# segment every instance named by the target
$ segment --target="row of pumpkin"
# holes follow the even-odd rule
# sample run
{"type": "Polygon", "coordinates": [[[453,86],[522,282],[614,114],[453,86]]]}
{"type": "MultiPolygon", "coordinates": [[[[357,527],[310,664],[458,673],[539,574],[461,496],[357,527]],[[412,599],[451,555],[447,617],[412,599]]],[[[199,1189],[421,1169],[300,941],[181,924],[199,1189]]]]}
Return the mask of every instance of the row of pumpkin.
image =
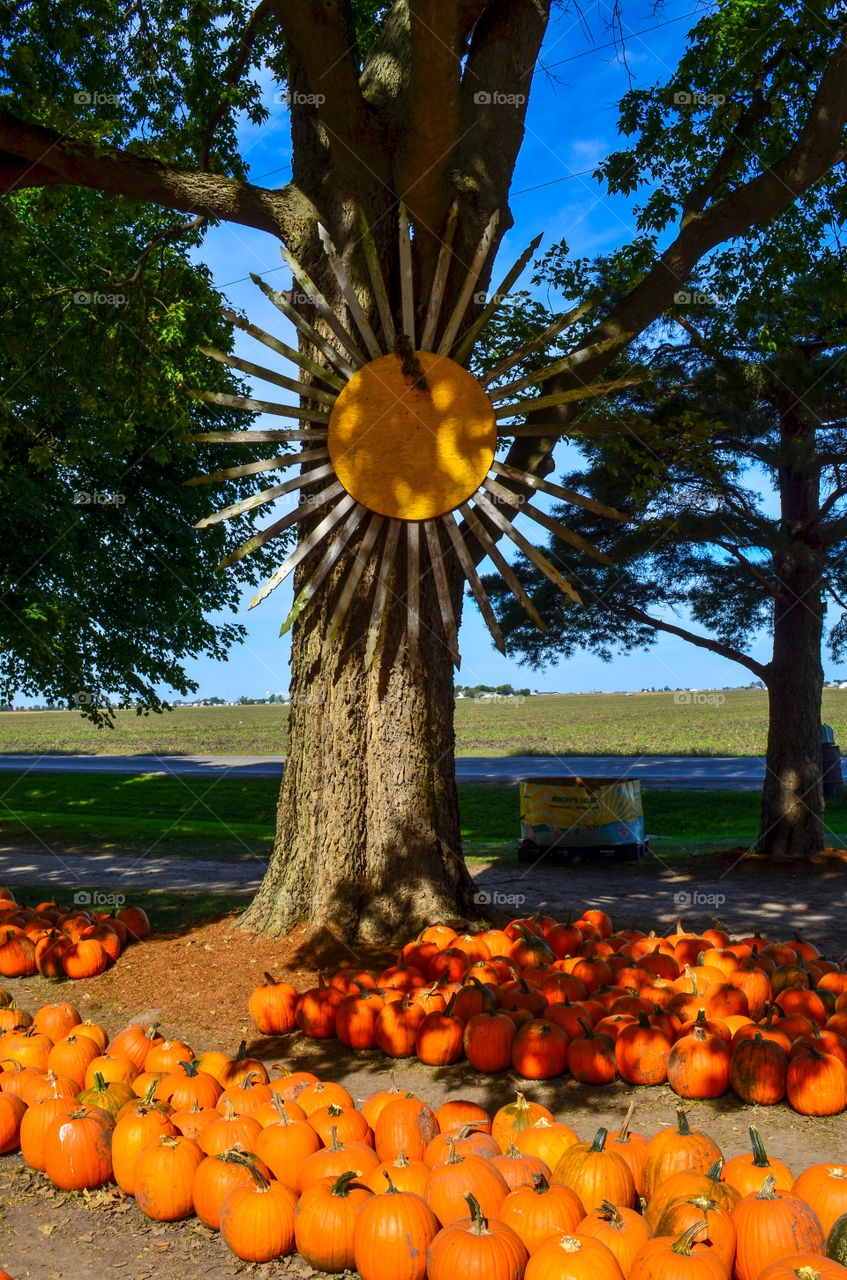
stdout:
{"type": "Polygon", "coordinates": [[[0,887],[0,976],[7,978],[27,977],[38,974],[50,980],[87,979],[99,975],[117,960],[127,945],[147,937],[151,931],[148,917],[140,907],[124,906],[119,910],[103,912],[78,905],[68,907],[51,900],[41,902],[33,908],[19,906],[10,890],[0,887]]]}
{"type": "Polygon", "coordinates": [[[847,1271],[847,1164],[813,1165],[796,1178],[784,1163],[768,1157],[755,1129],[752,1150],[724,1162],[717,1143],[678,1112],[677,1123],[648,1139],[631,1129],[632,1106],[620,1130],[584,1141],[546,1108],[519,1095],[491,1116],[475,1102],[453,1098],[435,1109],[403,1089],[381,1089],[357,1106],[344,1086],[301,1071],[270,1079],[262,1062],[212,1051],[195,1057],[187,1044],[162,1039],[155,1028],[129,1025],[109,1045],[105,1031],[65,1003],[40,1008],[20,1046],[7,1039],[0,1083],[0,1152],[21,1151],[26,1163],[64,1191],[92,1189],[114,1181],[153,1221],[175,1221],[196,1214],[243,1261],[262,1262],[297,1252],[315,1269],[335,1274],[355,1267],[363,1280],[451,1280],[458,1274],[489,1280],[845,1280],[847,1271]],[[62,1074],[33,1063],[35,1041],[51,1044],[46,1057],[61,1056],[62,1074]]]}
{"type": "Polygon", "coordinates": [[[775,944],[759,936],[733,939],[719,926],[698,934],[681,928],[664,937],[627,930],[615,932],[606,913],[587,911],[579,921],[563,924],[543,915],[513,921],[505,927],[460,935],[448,925],[433,925],[401,950],[396,963],[381,971],[345,967],[304,993],[268,974],[250,998],[250,1016],[263,1035],[283,1035],[297,1028],[312,1038],[337,1037],[348,1046],[442,1066],[465,1059],[478,1071],[496,1073],[511,1068],[527,1079],[551,1079],[568,1072],[583,1084],[604,1085],[619,1077],[635,1085],[668,1085],[684,1099],[715,1098],[733,1089],[744,1101],[768,1105],[786,1098],[802,1114],[829,1115],[847,1109],[847,973],[840,962],[824,960],[811,943],[775,944]]]}

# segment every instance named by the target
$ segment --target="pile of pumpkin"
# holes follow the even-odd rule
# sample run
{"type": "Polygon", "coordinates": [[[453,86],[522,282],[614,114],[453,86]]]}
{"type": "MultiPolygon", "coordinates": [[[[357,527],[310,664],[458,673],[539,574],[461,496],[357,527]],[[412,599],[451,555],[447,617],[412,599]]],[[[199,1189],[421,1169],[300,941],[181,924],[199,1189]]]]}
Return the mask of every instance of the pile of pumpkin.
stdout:
{"type": "Polygon", "coordinates": [[[726,1160],[710,1136],[689,1126],[685,1113],[648,1140],[631,1129],[632,1106],[620,1130],[585,1141],[543,1106],[520,1095],[491,1115],[471,1100],[451,1099],[436,1109],[402,1089],[380,1089],[358,1106],[343,1086],[300,1071],[270,1080],[262,1062],[214,1051],[195,1057],[187,1044],[162,1039],[155,1028],[129,1025],[109,1045],[105,1032],[66,1003],[39,1008],[29,1028],[4,1033],[0,1082],[0,1153],[20,1150],[26,1163],[63,1191],[91,1190],[114,1181],[152,1221],[171,1222],[196,1214],[242,1260],[261,1263],[297,1252],[314,1268],[331,1274],[355,1268],[364,1280],[450,1280],[465,1274],[491,1280],[713,1280],[847,1280],[847,1164],[814,1165],[795,1178],[784,1163],[768,1157],[754,1129],[752,1152],[726,1160]]]}
{"type": "Polygon", "coordinates": [[[52,901],[43,901],[33,908],[20,906],[8,889],[0,888],[0,976],[10,978],[40,975],[51,980],[91,978],[103,972],[117,960],[125,947],[148,936],[151,928],[146,913],[139,907],[126,906],[115,912],[102,912],[77,907],[69,908],[52,901]]]}
{"type": "Polygon", "coordinates": [[[668,1085],[684,1099],[716,1098],[731,1089],[746,1102],[770,1105],[786,1098],[798,1113],[830,1115],[847,1109],[847,974],[842,963],[822,959],[816,947],[802,940],[777,945],[758,935],[734,940],[719,926],[697,935],[680,927],[667,937],[614,929],[607,914],[589,910],[573,924],[542,916],[516,920],[505,927],[460,935],[448,925],[433,925],[402,949],[396,963],[381,972],[346,967],[305,993],[268,975],[251,996],[249,1013],[264,1035],[283,1034],[298,1028],[310,1037],[337,1037],[348,1046],[442,1066],[465,1059],[478,1071],[492,1073],[513,1069],[526,1079],[550,1079],[568,1072],[580,1082],[602,1086],[618,1078],[635,1085],[668,1085]]]}

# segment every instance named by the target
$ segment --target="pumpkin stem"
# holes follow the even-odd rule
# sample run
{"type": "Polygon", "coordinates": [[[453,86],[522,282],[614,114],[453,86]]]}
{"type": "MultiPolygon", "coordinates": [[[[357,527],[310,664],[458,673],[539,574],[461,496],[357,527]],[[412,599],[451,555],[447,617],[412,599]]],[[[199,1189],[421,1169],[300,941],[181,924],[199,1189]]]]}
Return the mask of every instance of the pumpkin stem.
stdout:
{"type": "Polygon", "coordinates": [[[235,1112],[230,1099],[226,1098],[224,1101],[224,1119],[229,1121],[235,1119],[235,1112]]]}
{"type": "Polygon", "coordinates": [[[334,1124],[331,1128],[331,1143],[328,1149],[334,1152],[343,1150],[343,1145],[338,1141],[337,1128],[334,1124]]]}
{"type": "Polygon", "coordinates": [[[517,1147],[512,1136],[510,1136],[509,1148],[505,1154],[507,1158],[517,1159],[521,1159],[524,1157],[524,1153],[519,1149],[517,1147]]]}
{"type": "Polygon", "coordinates": [[[445,1138],[445,1140],[449,1150],[449,1155],[446,1164],[453,1164],[461,1162],[462,1158],[457,1152],[454,1137],[450,1136],[445,1138]]]}
{"type": "Polygon", "coordinates": [[[762,1138],[755,1126],[750,1126],[749,1132],[753,1154],[753,1166],[760,1168],[770,1168],[770,1163],[762,1138]]]}
{"type": "Polygon", "coordinates": [[[698,1235],[699,1235],[707,1229],[707,1223],[704,1217],[703,1221],[692,1224],[671,1247],[673,1252],[688,1257],[691,1253],[691,1247],[698,1235]]]}
{"type": "Polygon", "coordinates": [[[721,1157],[710,1166],[705,1175],[708,1179],[716,1182],[720,1182],[723,1166],[723,1159],[721,1157]]]}
{"type": "Polygon", "coordinates": [[[100,1072],[95,1072],[94,1077],[94,1089],[98,1092],[103,1092],[106,1090],[107,1086],[103,1076],[100,1072]]]}
{"type": "Polygon", "coordinates": [[[331,1195],[346,1198],[349,1193],[350,1185],[358,1175],[356,1171],[344,1171],[337,1179],[331,1188],[331,1195]]]}
{"type": "Polygon", "coordinates": [[[677,1130],[677,1134],[681,1136],[690,1136],[691,1132],[686,1113],[683,1108],[678,1108],[677,1113],[678,1121],[677,1130]]]}
{"type": "Polygon", "coordinates": [[[469,1234],[478,1236],[490,1234],[488,1223],[477,1200],[472,1193],[468,1192],[464,1197],[469,1207],[471,1221],[471,1225],[469,1229],[469,1234]]]}
{"type": "Polygon", "coordinates": [[[142,1104],[149,1107],[153,1105],[156,1091],[159,1083],[158,1079],[154,1079],[150,1084],[142,1099],[140,1100],[142,1104]]]}
{"type": "Polygon", "coordinates": [[[608,1134],[606,1129],[601,1127],[598,1130],[591,1145],[590,1150],[596,1152],[603,1151],[608,1134]]]}
{"type": "Polygon", "coordinates": [[[265,984],[272,987],[277,985],[277,981],[271,974],[264,970],[263,976],[265,981],[265,984]]]}
{"type": "Polygon", "coordinates": [[[631,1140],[629,1131],[631,1122],[635,1111],[635,1102],[631,1101],[623,1122],[615,1140],[616,1143],[627,1143],[631,1140]]]}
{"type": "Polygon", "coordinates": [[[594,1033],[592,1028],[586,1021],[579,1017],[577,1020],[583,1029],[584,1034],[586,1038],[593,1038],[594,1033]]]}
{"type": "Polygon", "coordinates": [[[651,1025],[647,1014],[645,1010],[640,1010],[638,1016],[638,1026],[642,1029],[651,1030],[651,1025]]]}
{"type": "Polygon", "coordinates": [[[625,1226],[624,1220],[618,1209],[614,1204],[607,1200],[603,1200],[597,1212],[601,1218],[614,1228],[618,1230],[623,1230],[625,1226]]]}
{"type": "Polygon", "coordinates": [[[403,1168],[408,1167],[411,1163],[406,1155],[404,1150],[400,1149],[393,1163],[393,1167],[398,1168],[403,1168]]]}
{"type": "Polygon", "coordinates": [[[535,1172],[532,1176],[532,1187],[536,1194],[546,1194],[549,1190],[549,1183],[545,1176],[541,1173],[535,1172]]]}
{"type": "Polygon", "coordinates": [[[197,1076],[199,1071],[197,1059],[193,1059],[193,1060],[181,1063],[182,1069],[186,1077],[193,1078],[197,1076]]]}
{"type": "Polygon", "coordinates": [[[776,1185],[774,1176],[769,1174],[765,1179],[762,1186],[757,1196],[760,1199],[770,1200],[777,1199],[776,1189],[776,1185]]]}
{"type": "Polygon", "coordinates": [[[327,1109],[328,1115],[332,1117],[337,1117],[343,1114],[343,1108],[336,1103],[331,1103],[327,1109]]]}

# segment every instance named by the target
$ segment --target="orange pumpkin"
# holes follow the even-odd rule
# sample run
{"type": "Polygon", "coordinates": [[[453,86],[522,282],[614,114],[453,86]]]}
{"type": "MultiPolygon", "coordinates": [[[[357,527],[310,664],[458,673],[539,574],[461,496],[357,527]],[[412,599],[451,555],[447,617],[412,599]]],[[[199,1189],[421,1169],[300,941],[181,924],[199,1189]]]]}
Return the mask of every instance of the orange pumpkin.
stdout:
{"type": "Polygon", "coordinates": [[[265,1164],[254,1155],[234,1149],[216,1156],[206,1156],[196,1169],[192,1187],[194,1210],[197,1216],[205,1225],[214,1230],[219,1230],[222,1205],[228,1195],[235,1187],[248,1184],[252,1181],[251,1164],[258,1168],[265,1177],[270,1177],[270,1172],[265,1164]]]}
{"type": "Polygon", "coordinates": [[[410,1160],[422,1160],[429,1144],[438,1132],[438,1123],[431,1108],[408,1092],[403,1096],[390,1100],[381,1110],[374,1129],[374,1146],[380,1162],[393,1159],[402,1150],[410,1160]]]}
{"type": "Polygon", "coordinates": [[[427,1195],[427,1202],[441,1225],[445,1226],[466,1216],[467,1211],[466,1194],[473,1194],[486,1218],[499,1218],[499,1210],[510,1190],[501,1173],[487,1159],[477,1156],[459,1157],[454,1151],[446,1162],[437,1166],[432,1170],[427,1195]]]}
{"type": "Polygon", "coordinates": [[[96,1107],[79,1107],[69,1115],[59,1115],[48,1127],[44,1136],[44,1162],[46,1175],[55,1186],[64,1191],[95,1189],[110,1181],[112,1176],[111,1139],[115,1123],[112,1116],[96,1107]]]}
{"type": "Polygon", "coordinates": [[[292,1253],[294,1249],[296,1194],[287,1187],[278,1182],[269,1181],[254,1162],[247,1165],[252,1180],[248,1183],[234,1187],[224,1199],[220,1213],[220,1236],[238,1258],[250,1262],[263,1262],[292,1253]]]}
{"type": "Polygon", "coordinates": [[[135,1195],[136,1175],[136,1165],[142,1152],[160,1137],[177,1135],[177,1130],[170,1118],[156,1107],[139,1102],[118,1119],[112,1137],[112,1155],[114,1179],[118,1186],[129,1195],[135,1195]]]}
{"type": "Polygon", "coordinates": [[[655,1229],[655,1236],[668,1236],[677,1239],[696,1224],[704,1224],[704,1230],[697,1237],[694,1252],[708,1247],[723,1262],[727,1275],[731,1275],[736,1251],[736,1230],[729,1214],[712,1200],[704,1196],[681,1197],[670,1202],[659,1219],[655,1229]]]}
{"type": "Polygon", "coordinates": [[[362,1280],[426,1280],[428,1251],[439,1230],[439,1224],[429,1205],[417,1195],[399,1191],[390,1184],[387,1193],[373,1197],[362,1206],[355,1220],[353,1236],[353,1249],[355,1266],[362,1280]]]}
{"type": "Polygon", "coordinates": [[[600,1207],[605,1200],[621,1207],[633,1208],[636,1201],[635,1185],[628,1165],[618,1154],[605,1148],[607,1131],[600,1127],[591,1143],[583,1142],[575,1144],[566,1151],[554,1169],[554,1180],[573,1190],[588,1212],[600,1207]]]}
{"type": "Polygon", "coordinates": [[[431,1280],[453,1280],[457,1276],[477,1277],[481,1280],[521,1280],[529,1257],[525,1245],[513,1229],[501,1221],[487,1219],[473,1195],[468,1193],[466,1198],[471,1215],[445,1227],[435,1238],[429,1250],[427,1260],[427,1273],[431,1280]]]}
{"type": "Polygon", "coordinates": [[[284,1116],[279,1122],[262,1128],[252,1141],[252,1147],[256,1155],[265,1161],[276,1179],[299,1194],[301,1187],[301,1167],[310,1156],[321,1150],[321,1141],[314,1129],[305,1121],[291,1121],[284,1116]]]}
{"type": "Polygon", "coordinates": [[[737,1234],[735,1272],[738,1280],[756,1280],[764,1268],[784,1257],[799,1253],[823,1255],[825,1250],[825,1237],[816,1213],[801,1198],[786,1191],[777,1191],[773,1177],[768,1175],[761,1190],[744,1198],[733,1212],[732,1218],[737,1234]]]}
{"type": "Polygon", "coordinates": [[[310,1266],[320,1271],[334,1273],[355,1268],[353,1243],[355,1220],[359,1211],[373,1194],[368,1187],[355,1181],[357,1174],[347,1171],[332,1183],[327,1180],[313,1184],[299,1199],[295,1212],[295,1241],[298,1252],[310,1266]]]}
{"type": "Polygon", "coordinates": [[[551,1184],[546,1177],[539,1174],[534,1177],[531,1186],[523,1186],[511,1192],[502,1203],[499,1213],[500,1220],[510,1226],[523,1242],[531,1255],[542,1242],[557,1233],[572,1233],[585,1218],[585,1210],[578,1196],[570,1188],[557,1184],[551,1184]]]}
{"type": "Polygon", "coordinates": [[[511,1142],[517,1138],[523,1130],[540,1120],[544,1119],[552,1123],[554,1119],[553,1114],[544,1106],[535,1102],[528,1102],[524,1094],[518,1091],[514,1102],[505,1105],[496,1112],[492,1120],[491,1133],[503,1153],[507,1152],[511,1142]]]}
{"type": "Polygon", "coordinates": [[[634,1258],[627,1280],[705,1280],[727,1280],[728,1273],[721,1259],[712,1250],[694,1251],[694,1241],[705,1232],[705,1223],[701,1221],[695,1223],[677,1240],[669,1236],[658,1237],[644,1244],[634,1258]]]}
{"type": "Polygon", "coordinates": [[[792,1193],[806,1202],[815,1212],[820,1222],[825,1235],[828,1235],[835,1222],[842,1214],[847,1213],[847,1164],[825,1163],[808,1166],[799,1176],[791,1188],[792,1193]]]}
{"type": "Polygon", "coordinates": [[[181,1135],[164,1134],[149,1144],[140,1153],[134,1171],[135,1188],[134,1193],[137,1204],[145,1215],[157,1221],[177,1221],[193,1214],[193,1182],[197,1170],[204,1159],[204,1153],[196,1143],[181,1135]]]}
{"type": "Polygon", "coordinates": [[[673,1173],[689,1169],[703,1173],[723,1157],[720,1149],[712,1139],[699,1130],[690,1128],[685,1111],[680,1107],[677,1112],[678,1120],[676,1128],[665,1128],[653,1136],[648,1142],[643,1174],[644,1194],[649,1203],[660,1184],[673,1173]]]}
{"type": "Polygon", "coordinates": [[[642,1216],[633,1209],[618,1207],[606,1201],[585,1216],[576,1228],[574,1234],[578,1236],[590,1236],[604,1244],[614,1256],[624,1276],[628,1276],[635,1256],[651,1236],[650,1230],[642,1216]]]}
{"type": "Polygon", "coordinates": [[[750,1153],[734,1157],[725,1164],[723,1172],[724,1180],[736,1189],[742,1198],[760,1191],[767,1177],[773,1176],[777,1190],[791,1191],[795,1180],[791,1170],[782,1162],[768,1156],[757,1128],[752,1125],[749,1130],[752,1149],[750,1153]]]}
{"type": "Polygon", "coordinates": [[[623,1280],[622,1273],[613,1254],[602,1242],[589,1236],[556,1234],[543,1241],[531,1256],[524,1275],[524,1280],[623,1280]]]}

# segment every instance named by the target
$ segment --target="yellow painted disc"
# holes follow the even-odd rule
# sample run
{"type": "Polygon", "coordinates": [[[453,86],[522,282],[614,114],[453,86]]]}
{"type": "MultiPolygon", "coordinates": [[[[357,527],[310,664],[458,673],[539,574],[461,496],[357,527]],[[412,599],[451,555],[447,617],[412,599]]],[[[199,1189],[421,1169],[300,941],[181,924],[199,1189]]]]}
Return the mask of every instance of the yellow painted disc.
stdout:
{"type": "Polygon", "coordinates": [[[414,374],[404,373],[400,356],[392,354],[371,361],[358,370],[338,396],[329,420],[328,447],[335,473],[349,494],[371,511],[408,521],[427,520],[455,509],[476,491],[492,465],[496,444],[496,424],[492,404],[478,380],[452,359],[419,350],[415,355],[424,374],[426,389],[416,384],[414,374]]]}

